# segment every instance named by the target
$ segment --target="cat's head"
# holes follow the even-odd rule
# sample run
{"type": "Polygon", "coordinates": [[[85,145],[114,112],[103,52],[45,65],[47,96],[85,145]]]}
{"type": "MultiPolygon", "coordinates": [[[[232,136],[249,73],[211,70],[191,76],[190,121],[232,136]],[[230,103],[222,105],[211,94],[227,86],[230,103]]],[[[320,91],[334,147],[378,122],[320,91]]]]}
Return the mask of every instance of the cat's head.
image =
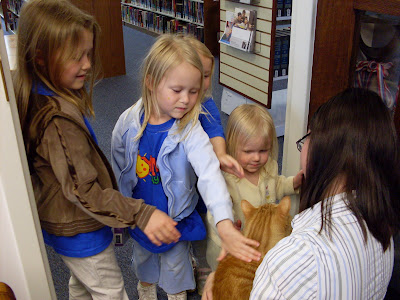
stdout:
{"type": "Polygon", "coordinates": [[[264,255],[280,240],[290,234],[292,230],[291,223],[292,218],[289,213],[290,209],[290,197],[287,196],[282,199],[279,204],[266,204],[258,208],[253,207],[248,201],[242,199],[241,207],[245,217],[246,224],[243,232],[245,236],[260,242],[260,246],[256,249],[264,255]]]}

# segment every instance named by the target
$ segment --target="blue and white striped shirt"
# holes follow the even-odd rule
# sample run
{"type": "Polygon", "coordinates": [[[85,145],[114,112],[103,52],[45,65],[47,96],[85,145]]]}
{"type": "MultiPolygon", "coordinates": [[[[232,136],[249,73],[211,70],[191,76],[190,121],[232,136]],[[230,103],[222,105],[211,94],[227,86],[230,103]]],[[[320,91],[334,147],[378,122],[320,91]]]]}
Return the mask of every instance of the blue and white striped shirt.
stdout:
{"type": "Polygon", "coordinates": [[[340,194],[333,197],[332,202],[332,241],[324,230],[319,234],[321,223],[321,202],[295,216],[292,222],[293,231],[291,235],[283,239],[272,249],[268,252],[257,270],[250,299],[383,299],[392,274],[394,259],[394,252],[393,239],[387,250],[383,252],[382,246],[367,229],[367,242],[365,243],[361,229],[355,216],[346,204],[346,194],[340,194]]]}

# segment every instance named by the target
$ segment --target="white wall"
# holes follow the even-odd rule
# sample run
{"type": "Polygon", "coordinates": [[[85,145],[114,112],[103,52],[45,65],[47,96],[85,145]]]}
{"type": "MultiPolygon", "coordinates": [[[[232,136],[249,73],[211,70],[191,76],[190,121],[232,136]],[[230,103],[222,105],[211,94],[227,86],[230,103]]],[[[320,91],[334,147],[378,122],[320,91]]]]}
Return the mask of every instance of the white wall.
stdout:
{"type": "MultiPolygon", "coordinates": [[[[311,83],[316,20],[317,4],[318,0],[293,0],[292,13],[290,51],[289,58],[289,72],[287,102],[284,146],[282,166],[282,174],[287,176],[296,174],[300,168],[300,155],[296,147],[295,142],[305,135],[307,128],[311,83]]],[[[291,214],[293,215],[298,212],[299,197],[292,197],[292,201],[291,214]]]]}
{"type": "Polygon", "coordinates": [[[5,82],[0,75],[0,246],[0,281],[6,283],[12,288],[17,299],[38,300],[56,299],[53,284],[41,233],[31,186],[18,120],[13,90],[8,89],[10,102],[6,101],[6,86],[11,87],[11,79],[2,31],[0,31],[0,55],[5,77],[5,82]]]}

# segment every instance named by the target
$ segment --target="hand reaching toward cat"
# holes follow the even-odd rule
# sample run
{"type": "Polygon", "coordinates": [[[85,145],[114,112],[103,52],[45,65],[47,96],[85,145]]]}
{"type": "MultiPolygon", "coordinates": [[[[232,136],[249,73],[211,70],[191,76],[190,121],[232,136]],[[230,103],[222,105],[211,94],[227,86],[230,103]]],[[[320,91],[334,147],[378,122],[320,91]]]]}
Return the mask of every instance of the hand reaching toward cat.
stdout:
{"type": "MultiPolygon", "coordinates": [[[[255,261],[259,261],[261,257],[261,253],[254,249],[253,247],[258,247],[260,242],[244,237],[241,232],[236,229],[235,228],[231,220],[227,219],[226,220],[220,221],[217,225],[218,232],[222,242],[222,247],[225,251],[229,253],[235,257],[247,262],[255,261]]],[[[220,253],[219,259],[221,257],[220,253]]]]}
{"type": "Polygon", "coordinates": [[[207,278],[203,291],[203,294],[201,300],[212,300],[213,298],[212,291],[214,282],[215,272],[211,272],[207,278]]]}

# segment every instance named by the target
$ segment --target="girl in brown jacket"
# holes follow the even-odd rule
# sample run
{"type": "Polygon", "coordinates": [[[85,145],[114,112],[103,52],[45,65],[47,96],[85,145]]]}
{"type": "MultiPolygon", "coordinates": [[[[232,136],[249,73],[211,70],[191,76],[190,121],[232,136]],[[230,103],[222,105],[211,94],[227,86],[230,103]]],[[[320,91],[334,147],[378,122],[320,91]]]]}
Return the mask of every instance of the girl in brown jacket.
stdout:
{"type": "Polygon", "coordinates": [[[18,53],[17,68],[14,80],[18,108],[37,206],[45,242],[59,253],[71,272],[69,287],[71,299],[128,299],[124,287],[122,275],[114,254],[112,242],[113,235],[110,227],[130,227],[139,226],[154,244],[177,242],[180,233],[175,228],[176,222],[155,207],[147,205],[141,200],[124,197],[118,192],[114,176],[107,160],[97,144],[93,130],[85,116],[93,116],[92,97],[93,84],[99,73],[98,47],[99,27],[92,16],[87,15],[75,7],[68,0],[31,0],[22,7],[18,30],[18,53]],[[86,82],[89,92],[85,91],[86,82]]]}

